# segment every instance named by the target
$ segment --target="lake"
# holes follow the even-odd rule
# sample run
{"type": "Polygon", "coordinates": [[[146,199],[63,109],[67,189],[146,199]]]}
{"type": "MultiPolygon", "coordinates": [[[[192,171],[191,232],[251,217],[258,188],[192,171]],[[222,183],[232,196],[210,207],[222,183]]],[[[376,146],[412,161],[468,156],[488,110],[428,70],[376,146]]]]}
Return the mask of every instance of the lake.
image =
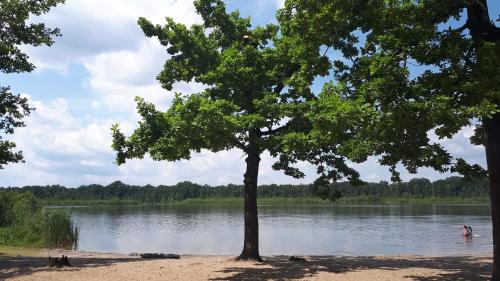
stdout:
{"type": "MultiPolygon", "coordinates": [[[[334,206],[259,206],[260,238],[260,250],[262,255],[392,255],[404,254],[425,255],[468,255],[477,254],[492,255],[492,230],[489,205],[336,205],[334,206]],[[471,225],[475,236],[471,239],[465,239],[462,235],[462,224],[471,225]]],[[[241,252],[243,240],[243,207],[230,206],[195,205],[193,206],[117,206],[77,207],[72,209],[72,217],[79,229],[78,250],[121,253],[140,252],[160,252],[186,254],[198,254],[237,255],[241,252]]]]}

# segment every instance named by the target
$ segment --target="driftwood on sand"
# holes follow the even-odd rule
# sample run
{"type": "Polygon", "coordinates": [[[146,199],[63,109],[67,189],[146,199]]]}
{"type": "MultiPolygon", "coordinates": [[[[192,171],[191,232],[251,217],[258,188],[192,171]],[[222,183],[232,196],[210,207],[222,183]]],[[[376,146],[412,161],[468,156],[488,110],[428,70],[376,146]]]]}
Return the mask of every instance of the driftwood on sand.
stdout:
{"type": "Polygon", "coordinates": [[[289,259],[289,261],[300,262],[305,262],[308,261],[304,258],[295,256],[291,256],[289,259]]]}
{"type": "Polygon", "coordinates": [[[143,253],[139,254],[140,257],[146,259],[180,259],[180,255],[174,254],[155,253],[143,253]]]}

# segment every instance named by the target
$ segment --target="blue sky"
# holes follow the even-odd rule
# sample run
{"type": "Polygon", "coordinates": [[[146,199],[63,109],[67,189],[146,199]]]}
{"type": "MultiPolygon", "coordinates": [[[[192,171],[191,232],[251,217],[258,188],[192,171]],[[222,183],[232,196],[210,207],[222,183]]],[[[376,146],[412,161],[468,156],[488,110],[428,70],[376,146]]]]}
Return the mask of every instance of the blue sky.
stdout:
{"type": "MultiPolygon", "coordinates": [[[[205,151],[194,156],[190,161],[166,162],[155,162],[147,157],[141,160],[133,160],[119,167],[114,164],[114,153],[111,148],[110,126],[118,121],[126,132],[132,132],[139,118],[135,110],[134,96],[141,96],[163,109],[168,108],[174,92],[190,93],[199,91],[204,86],[193,83],[178,83],[171,93],[161,88],[155,78],[167,57],[165,49],[154,39],[146,38],[135,22],[141,15],[157,23],[163,23],[165,15],[189,25],[200,21],[190,0],[67,0],[66,4],[56,7],[47,14],[31,20],[45,22],[48,26],[60,28],[63,36],[57,39],[52,47],[23,47],[38,68],[32,73],[0,75],[0,85],[10,85],[13,91],[28,96],[32,105],[38,109],[26,120],[27,127],[19,129],[10,139],[15,141],[24,153],[26,163],[8,165],[4,170],[0,170],[0,186],[9,186],[61,184],[73,187],[92,183],[107,184],[115,180],[133,184],[172,184],[186,180],[210,185],[236,183],[241,183],[244,170],[244,155],[238,150],[222,152],[216,154],[205,151]]],[[[253,24],[265,24],[274,20],[275,11],[283,4],[284,0],[228,0],[229,10],[239,9],[242,15],[252,17],[253,24]]],[[[472,134],[472,128],[465,128],[452,139],[439,141],[455,155],[473,162],[485,165],[483,148],[470,145],[467,138],[472,134]]],[[[273,159],[266,154],[262,158],[259,183],[308,183],[315,179],[314,167],[301,163],[300,167],[306,171],[306,179],[295,180],[271,169],[273,159]]],[[[356,166],[366,181],[390,180],[390,176],[385,167],[380,167],[374,157],[365,163],[356,166]]],[[[401,169],[403,180],[415,177],[427,177],[433,180],[445,177],[451,174],[440,174],[429,169],[421,169],[417,175],[410,175],[401,169]]],[[[496,20],[500,11],[500,3],[489,0],[491,17],[496,20]]]]}

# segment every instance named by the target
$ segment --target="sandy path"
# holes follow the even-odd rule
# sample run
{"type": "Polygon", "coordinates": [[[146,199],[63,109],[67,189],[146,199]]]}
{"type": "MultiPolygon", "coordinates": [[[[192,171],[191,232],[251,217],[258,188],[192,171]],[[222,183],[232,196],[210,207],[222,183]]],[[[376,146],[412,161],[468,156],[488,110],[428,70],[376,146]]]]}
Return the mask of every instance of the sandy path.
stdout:
{"type": "Polygon", "coordinates": [[[57,251],[42,252],[33,257],[0,255],[0,280],[86,280],[114,280],[118,281],[139,280],[371,280],[488,280],[488,275],[491,269],[491,258],[481,257],[429,257],[407,256],[362,257],[333,256],[316,257],[307,257],[308,262],[289,262],[287,258],[278,256],[266,257],[264,263],[234,261],[233,257],[225,256],[182,256],[180,260],[145,260],[124,255],[57,251]],[[64,253],[68,255],[73,266],[66,268],[51,268],[47,266],[47,255],[58,256],[64,253]]]}

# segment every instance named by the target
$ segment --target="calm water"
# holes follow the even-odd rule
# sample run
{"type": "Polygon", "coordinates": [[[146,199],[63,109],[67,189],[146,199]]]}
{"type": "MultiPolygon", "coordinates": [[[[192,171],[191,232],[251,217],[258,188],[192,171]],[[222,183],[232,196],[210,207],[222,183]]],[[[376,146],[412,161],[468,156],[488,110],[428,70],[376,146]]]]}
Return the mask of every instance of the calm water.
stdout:
{"type": "MultiPolygon", "coordinates": [[[[260,232],[260,250],[263,255],[286,255],[297,254],[320,255],[393,255],[397,254],[438,255],[458,255],[481,254],[489,255],[492,251],[492,241],[489,205],[366,205],[346,206],[259,206],[260,232]],[[464,239],[461,228],[463,224],[471,225],[476,236],[471,239],[464,239]]],[[[111,206],[109,207],[90,207],[74,208],[72,215],[80,231],[79,250],[125,253],[134,252],[163,252],[189,254],[219,254],[236,255],[240,253],[243,240],[243,211],[238,207],[191,206],[187,207],[157,206],[111,206]]]]}

